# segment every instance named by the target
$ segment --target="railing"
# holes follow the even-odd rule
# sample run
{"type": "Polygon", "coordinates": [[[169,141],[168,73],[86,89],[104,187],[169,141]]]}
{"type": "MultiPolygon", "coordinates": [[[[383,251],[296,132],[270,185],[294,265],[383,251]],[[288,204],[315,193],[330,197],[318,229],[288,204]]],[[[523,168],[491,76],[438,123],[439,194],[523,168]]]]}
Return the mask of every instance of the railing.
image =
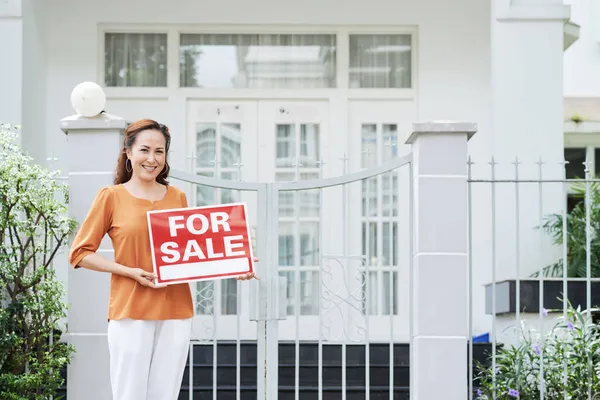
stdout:
{"type": "MultiPolygon", "coordinates": [[[[587,162],[583,179],[565,179],[564,168],[567,162],[523,161],[516,159],[502,164],[493,159],[489,163],[475,164],[469,161],[469,281],[471,287],[469,329],[470,336],[489,332],[492,347],[491,364],[481,376],[469,376],[471,398],[492,399],[505,397],[552,399],[562,398],[593,399],[598,397],[600,382],[597,372],[600,331],[594,313],[600,302],[600,271],[599,256],[600,202],[599,179],[593,178],[587,162]],[[483,301],[491,322],[481,315],[483,301]]],[[[472,367],[473,350],[471,341],[469,353],[472,367]]]]}

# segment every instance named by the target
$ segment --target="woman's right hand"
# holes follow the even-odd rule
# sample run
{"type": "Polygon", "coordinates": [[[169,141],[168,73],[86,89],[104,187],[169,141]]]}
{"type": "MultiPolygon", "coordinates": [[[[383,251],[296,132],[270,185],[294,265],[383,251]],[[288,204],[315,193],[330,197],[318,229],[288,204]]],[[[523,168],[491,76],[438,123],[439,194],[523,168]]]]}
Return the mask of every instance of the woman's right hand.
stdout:
{"type": "Polygon", "coordinates": [[[158,287],[154,284],[154,280],[158,277],[154,273],[146,271],[140,268],[131,268],[129,272],[129,277],[135,280],[143,286],[154,288],[158,287]]]}

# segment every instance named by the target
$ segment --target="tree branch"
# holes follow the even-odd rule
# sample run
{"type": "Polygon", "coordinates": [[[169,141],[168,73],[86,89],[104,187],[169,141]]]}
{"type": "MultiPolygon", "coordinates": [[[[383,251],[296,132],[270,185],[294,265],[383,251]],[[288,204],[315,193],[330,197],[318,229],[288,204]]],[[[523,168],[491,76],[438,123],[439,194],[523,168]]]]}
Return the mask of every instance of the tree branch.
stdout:
{"type": "MultiPolygon", "coordinates": [[[[39,222],[42,217],[43,213],[39,213],[34,223],[34,228],[27,240],[24,247],[21,247],[22,251],[22,261],[25,256],[23,255],[27,248],[32,247],[33,263],[34,263],[33,267],[35,271],[36,265],[37,265],[35,255],[36,254],[34,238],[35,234],[35,227],[39,222]]],[[[24,275],[23,274],[28,263],[22,262],[19,269],[20,275],[24,275]]],[[[29,260],[32,258],[28,259],[29,260]]]]}

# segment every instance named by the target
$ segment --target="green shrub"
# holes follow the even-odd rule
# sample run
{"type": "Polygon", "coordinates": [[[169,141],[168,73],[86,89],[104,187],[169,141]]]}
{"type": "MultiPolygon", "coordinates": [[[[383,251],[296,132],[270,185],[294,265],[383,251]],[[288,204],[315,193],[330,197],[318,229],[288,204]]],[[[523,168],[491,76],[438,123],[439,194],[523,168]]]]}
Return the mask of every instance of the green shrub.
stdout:
{"type": "Polygon", "coordinates": [[[74,220],[67,218],[68,188],[56,181],[55,174],[33,164],[31,158],[27,157],[16,144],[18,128],[1,124],[0,129],[0,301],[2,305],[0,312],[0,400],[38,400],[51,398],[62,384],[61,370],[70,360],[73,350],[72,346],[60,342],[61,322],[66,317],[66,306],[63,301],[64,289],[54,272],[52,262],[60,248],[65,245],[76,226],[74,220]]]}
{"type": "Polygon", "coordinates": [[[579,400],[588,398],[588,391],[593,396],[600,392],[600,327],[590,318],[588,313],[569,307],[566,320],[561,314],[552,330],[543,335],[522,325],[519,344],[512,346],[506,345],[497,350],[495,374],[493,366],[487,367],[478,366],[479,372],[476,383],[480,388],[477,396],[477,400],[506,399],[535,400],[540,399],[541,382],[543,381],[544,399],[563,399],[566,391],[566,399],[579,400]]]}
{"type": "MultiPolygon", "coordinates": [[[[573,185],[573,194],[579,201],[576,205],[566,216],[567,235],[564,234],[563,217],[561,213],[551,214],[546,217],[542,227],[552,238],[555,245],[562,246],[565,235],[567,240],[567,278],[587,278],[587,244],[586,225],[587,213],[585,199],[588,187],[584,181],[573,185]]],[[[590,269],[592,278],[600,277],[600,185],[596,182],[589,182],[589,191],[590,269]]],[[[543,272],[544,276],[563,277],[563,262],[562,258],[555,263],[545,267],[543,272]]],[[[539,271],[531,275],[536,277],[539,275],[539,271]]]]}

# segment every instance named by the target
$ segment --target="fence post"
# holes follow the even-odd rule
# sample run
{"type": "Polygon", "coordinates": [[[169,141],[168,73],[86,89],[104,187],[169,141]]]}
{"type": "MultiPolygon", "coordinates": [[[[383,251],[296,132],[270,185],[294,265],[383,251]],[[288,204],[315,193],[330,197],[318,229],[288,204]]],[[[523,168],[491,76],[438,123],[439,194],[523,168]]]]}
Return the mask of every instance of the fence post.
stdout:
{"type": "MultiPolygon", "coordinates": [[[[67,372],[67,396],[74,399],[103,400],[111,398],[109,370],[109,358],[107,342],[107,313],[110,275],[82,269],[75,270],[70,267],[68,274],[68,325],[67,340],[76,347],[76,352],[67,372]]],[[[122,118],[103,113],[95,117],[88,118],[76,115],[62,119],[60,123],[61,128],[67,135],[67,168],[69,181],[69,216],[75,218],[80,225],[87,213],[95,196],[100,188],[113,184],[113,175],[121,143],[121,136],[126,127],[126,121],[122,118]]],[[[113,256],[113,247],[106,237],[97,252],[111,260],[113,256]]]]}
{"type": "Polygon", "coordinates": [[[414,124],[412,133],[406,142],[412,145],[414,165],[413,172],[413,216],[414,226],[413,269],[411,287],[412,329],[411,398],[417,400],[442,399],[466,399],[468,390],[467,350],[468,338],[468,291],[467,228],[467,141],[476,131],[476,125],[471,123],[449,122],[427,122],[414,124]]]}

